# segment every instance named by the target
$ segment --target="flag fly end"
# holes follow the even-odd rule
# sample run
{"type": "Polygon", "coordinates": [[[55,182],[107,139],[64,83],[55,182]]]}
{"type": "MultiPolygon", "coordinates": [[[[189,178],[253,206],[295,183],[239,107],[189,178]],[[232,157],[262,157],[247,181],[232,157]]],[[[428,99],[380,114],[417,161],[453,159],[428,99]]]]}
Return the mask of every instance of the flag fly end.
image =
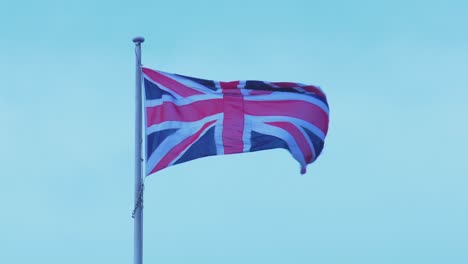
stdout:
{"type": "Polygon", "coordinates": [[[306,167],[305,166],[301,166],[301,171],[300,172],[302,175],[306,173],[306,167]]]}

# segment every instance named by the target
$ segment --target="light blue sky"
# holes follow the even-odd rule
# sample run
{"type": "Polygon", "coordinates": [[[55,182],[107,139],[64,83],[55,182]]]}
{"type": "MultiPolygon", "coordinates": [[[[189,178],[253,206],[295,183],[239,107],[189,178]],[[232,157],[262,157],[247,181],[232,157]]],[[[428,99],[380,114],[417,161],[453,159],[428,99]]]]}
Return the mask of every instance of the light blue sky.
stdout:
{"type": "Polygon", "coordinates": [[[294,81],[320,85],[328,95],[331,112],[330,128],[323,155],[300,177],[298,163],[284,150],[206,158],[172,167],[146,179],[144,259],[146,263],[270,263],[359,263],[468,263],[468,170],[466,150],[468,146],[468,15],[468,4],[463,1],[141,1],[4,1],[0,3],[0,209],[0,263],[132,263],[133,151],[134,58],[132,36],[143,35],[147,40],[143,45],[143,65],[161,70],[218,80],[257,79],[276,81],[294,81]]]}

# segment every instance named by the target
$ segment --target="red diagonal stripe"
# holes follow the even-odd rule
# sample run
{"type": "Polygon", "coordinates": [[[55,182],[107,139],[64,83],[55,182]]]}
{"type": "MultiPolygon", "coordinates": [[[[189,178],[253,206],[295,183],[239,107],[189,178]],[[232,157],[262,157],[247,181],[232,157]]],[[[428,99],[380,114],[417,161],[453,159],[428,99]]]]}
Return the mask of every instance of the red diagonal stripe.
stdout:
{"type": "Polygon", "coordinates": [[[170,150],[159,162],[150,173],[151,174],[167,167],[184,151],[189,147],[197,140],[198,140],[204,131],[214,123],[217,121],[215,120],[207,123],[193,135],[187,138],[170,150]]]}
{"type": "Polygon", "coordinates": [[[313,159],[313,154],[310,146],[307,140],[301,131],[294,125],[288,122],[266,122],[266,124],[281,128],[285,130],[290,134],[291,134],[294,139],[299,147],[305,159],[305,163],[310,163],[313,159]]]}
{"type": "Polygon", "coordinates": [[[199,94],[203,94],[203,92],[199,91],[180,83],[179,82],[160,73],[156,71],[146,68],[142,68],[143,73],[147,75],[150,79],[173,91],[179,95],[183,97],[187,97],[199,94]]]}
{"type": "Polygon", "coordinates": [[[261,90],[250,90],[248,94],[249,95],[268,95],[274,93],[273,91],[261,90]]]}
{"type": "Polygon", "coordinates": [[[309,92],[311,92],[318,95],[322,97],[326,97],[324,93],[317,87],[311,85],[307,85],[305,86],[301,86],[299,87],[309,92]]]}
{"type": "Polygon", "coordinates": [[[296,83],[292,82],[273,82],[271,83],[280,88],[288,88],[297,87],[298,85],[296,83]]]}

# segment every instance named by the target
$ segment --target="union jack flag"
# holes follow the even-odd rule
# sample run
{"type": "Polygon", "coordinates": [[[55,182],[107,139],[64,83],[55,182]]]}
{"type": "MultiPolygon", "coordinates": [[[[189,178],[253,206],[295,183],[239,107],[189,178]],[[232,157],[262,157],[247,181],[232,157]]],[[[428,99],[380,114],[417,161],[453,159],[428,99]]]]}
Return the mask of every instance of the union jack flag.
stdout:
{"type": "Polygon", "coordinates": [[[142,68],[145,97],[144,103],[145,111],[146,155],[146,176],[167,167],[202,157],[257,151],[276,148],[285,148],[301,164],[301,173],[305,173],[306,165],[313,162],[322,151],[329,121],[329,110],[325,94],[316,86],[290,82],[242,81],[221,82],[167,73],[146,68],[142,68]]]}

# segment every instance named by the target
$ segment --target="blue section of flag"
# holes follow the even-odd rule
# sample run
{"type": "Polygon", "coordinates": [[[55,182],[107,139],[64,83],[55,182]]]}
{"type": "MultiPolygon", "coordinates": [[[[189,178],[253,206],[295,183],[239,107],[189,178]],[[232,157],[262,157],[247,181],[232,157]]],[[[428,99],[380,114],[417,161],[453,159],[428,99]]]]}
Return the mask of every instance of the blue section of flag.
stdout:
{"type": "Polygon", "coordinates": [[[212,127],[199,139],[191,146],[187,150],[174,164],[178,164],[195,159],[199,157],[211,156],[216,155],[216,147],[214,141],[214,132],[215,128],[212,127]]]}
{"type": "Polygon", "coordinates": [[[161,99],[162,97],[162,95],[167,95],[171,96],[171,94],[161,89],[160,87],[149,80],[148,79],[144,79],[144,86],[148,88],[145,89],[145,96],[146,100],[150,100],[161,99]]]}
{"type": "Polygon", "coordinates": [[[288,146],[286,142],[282,139],[275,136],[269,135],[264,134],[253,131],[251,134],[251,146],[250,151],[257,151],[278,148],[288,149],[288,146]]]}
{"type": "Polygon", "coordinates": [[[150,134],[146,136],[147,153],[146,158],[148,159],[149,158],[149,154],[153,153],[164,140],[169,136],[178,130],[179,129],[167,129],[159,131],[150,134]]]}

